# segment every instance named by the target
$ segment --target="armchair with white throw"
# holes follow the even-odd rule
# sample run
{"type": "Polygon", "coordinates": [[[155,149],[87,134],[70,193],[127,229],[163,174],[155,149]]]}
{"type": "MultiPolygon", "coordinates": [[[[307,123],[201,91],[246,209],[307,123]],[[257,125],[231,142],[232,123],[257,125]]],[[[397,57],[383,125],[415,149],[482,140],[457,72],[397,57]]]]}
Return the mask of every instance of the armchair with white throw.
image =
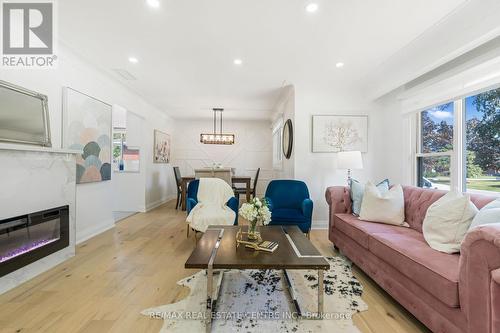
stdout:
{"type": "Polygon", "coordinates": [[[209,225],[237,225],[238,217],[238,201],[234,196],[232,188],[224,181],[218,178],[200,178],[189,183],[187,193],[187,219],[188,227],[201,232],[205,232],[209,225]]]}

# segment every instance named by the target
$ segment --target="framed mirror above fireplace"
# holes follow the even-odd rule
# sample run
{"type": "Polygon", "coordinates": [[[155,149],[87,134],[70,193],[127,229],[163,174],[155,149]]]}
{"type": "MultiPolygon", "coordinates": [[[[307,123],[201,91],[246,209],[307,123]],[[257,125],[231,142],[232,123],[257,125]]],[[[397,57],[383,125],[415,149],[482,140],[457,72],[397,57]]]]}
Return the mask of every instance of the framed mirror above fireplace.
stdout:
{"type": "Polygon", "coordinates": [[[30,144],[47,147],[51,147],[51,143],[48,108],[48,100],[47,96],[7,82],[0,80],[0,141],[12,143],[30,144]]]}

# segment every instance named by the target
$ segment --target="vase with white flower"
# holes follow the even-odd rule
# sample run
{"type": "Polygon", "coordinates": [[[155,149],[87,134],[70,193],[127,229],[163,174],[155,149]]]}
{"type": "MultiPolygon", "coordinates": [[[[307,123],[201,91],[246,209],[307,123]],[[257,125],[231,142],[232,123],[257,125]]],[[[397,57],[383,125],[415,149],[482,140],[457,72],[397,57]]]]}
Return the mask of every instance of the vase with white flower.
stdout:
{"type": "Polygon", "coordinates": [[[249,202],[243,204],[239,210],[239,215],[244,218],[249,222],[248,235],[249,240],[259,240],[259,234],[257,231],[257,225],[267,225],[271,220],[271,213],[269,209],[268,203],[266,199],[260,199],[256,197],[249,202]]]}

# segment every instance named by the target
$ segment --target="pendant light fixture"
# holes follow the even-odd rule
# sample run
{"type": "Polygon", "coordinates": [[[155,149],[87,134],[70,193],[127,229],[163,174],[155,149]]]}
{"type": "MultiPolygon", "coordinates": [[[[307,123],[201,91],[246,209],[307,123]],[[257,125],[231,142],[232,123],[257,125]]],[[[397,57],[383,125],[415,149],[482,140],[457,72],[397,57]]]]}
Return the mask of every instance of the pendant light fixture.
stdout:
{"type": "Polygon", "coordinates": [[[214,115],[214,119],[213,121],[214,125],[213,129],[213,133],[209,134],[203,134],[205,133],[200,134],[200,142],[204,144],[212,144],[227,145],[231,145],[235,143],[235,134],[223,134],[223,114],[224,108],[213,108],[214,115]],[[219,132],[217,132],[217,114],[220,118],[220,125],[219,132]]]}

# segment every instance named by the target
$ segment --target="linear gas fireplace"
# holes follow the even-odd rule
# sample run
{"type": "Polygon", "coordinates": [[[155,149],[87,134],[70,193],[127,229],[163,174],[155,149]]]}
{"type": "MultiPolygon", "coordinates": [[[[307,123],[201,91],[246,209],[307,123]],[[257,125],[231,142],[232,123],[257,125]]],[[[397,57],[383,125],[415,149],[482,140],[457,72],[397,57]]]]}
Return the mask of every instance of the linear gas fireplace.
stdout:
{"type": "Polygon", "coordinates": [[[47,210],[2,220],[0,220],[0,277],[16,270],[62,249],[69,246],[69,210],[68,206],[64,206],[47,210]]]}

